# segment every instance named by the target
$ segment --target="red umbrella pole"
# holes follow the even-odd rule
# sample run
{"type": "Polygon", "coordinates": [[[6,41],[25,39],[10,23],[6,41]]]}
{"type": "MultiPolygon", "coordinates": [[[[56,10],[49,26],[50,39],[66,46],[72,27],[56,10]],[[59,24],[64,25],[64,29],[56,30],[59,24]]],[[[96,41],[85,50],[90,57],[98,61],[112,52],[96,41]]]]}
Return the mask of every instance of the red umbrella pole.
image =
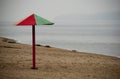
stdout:
{"type": "Polygon", "coordinates": [[[32,69],[36,69],[36,54],[35,41],[35,25],[33,25],[32,28],[32,69]]]}

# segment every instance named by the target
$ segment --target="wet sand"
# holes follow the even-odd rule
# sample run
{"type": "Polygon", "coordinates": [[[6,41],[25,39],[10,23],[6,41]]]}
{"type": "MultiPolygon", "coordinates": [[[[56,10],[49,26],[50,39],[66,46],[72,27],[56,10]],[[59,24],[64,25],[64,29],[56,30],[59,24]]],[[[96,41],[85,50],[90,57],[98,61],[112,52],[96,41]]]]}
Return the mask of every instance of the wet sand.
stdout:
{"type": "Polygon", "coordinates": [[[19,43],[15,43],[14,40],[10,41],[9,39],[4,38],[0,38],[0,79],[120,79],[120,58],[109,56],[102,55],[98,54],[94,54],[82,52],[78,52],[74,50],[74,51],[62,49],[46,46],[36,46],[36,52],[37,58],[36,56],[38,70],[35,70],[31,69],[32,65],[32,49],[31,45],[23,44],[19,43]]]}

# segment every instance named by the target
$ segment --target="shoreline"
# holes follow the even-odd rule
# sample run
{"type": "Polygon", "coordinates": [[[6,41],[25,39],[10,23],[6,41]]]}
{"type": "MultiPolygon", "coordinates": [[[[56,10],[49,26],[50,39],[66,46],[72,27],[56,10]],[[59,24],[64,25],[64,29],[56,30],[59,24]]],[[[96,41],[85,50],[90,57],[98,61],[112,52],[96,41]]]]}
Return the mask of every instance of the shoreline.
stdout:
{"type": "MultiPolygon", "coordinates": [[[[48,44],[38,44],[37,42],[36,47],[38,45],[45,46],[43,47],[48,46],[55,48],[66,50],[70,51],[74,51],[74,50],[79,53],[80,52],[91,54],[101,55],[106,56],[115,57],[120,58],[120,56],[118,56],[106,54],[94,52],[90,52],[82,51],[75,49],[66,48],[62,47],[58,47],[52,46],[48,44]]],[[[32,44],[24,43],[17,40],[11,38],[1,37],[0,36],[0,40],[3,39],[5,39],[9,41],[8,42],[11,41],[21,44],[31,45],[32,47],[32,44]]],[[[8,41],[6,41],[4,41],[6,42],[8,41]]]]}

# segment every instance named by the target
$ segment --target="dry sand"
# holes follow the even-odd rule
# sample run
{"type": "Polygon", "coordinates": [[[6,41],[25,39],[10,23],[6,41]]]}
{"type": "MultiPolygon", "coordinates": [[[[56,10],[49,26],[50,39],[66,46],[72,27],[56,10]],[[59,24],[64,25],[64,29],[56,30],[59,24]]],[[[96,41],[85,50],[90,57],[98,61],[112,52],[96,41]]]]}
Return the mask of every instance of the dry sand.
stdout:
{"type": "Polygon", "coordinates": [[[101,55],[95,54],[86,53],[80,52],[71,51],[57,48],[50,48],[43,46],[36,46],[37,54],[37,64],[38,70],[36,70],[30,69],[32,65],[31,63],[32,55],[31,50],[31,46],[29,45],[11,42],[8,42],[9,39],[1,38],[0,39],[0,79],[120,79],[120,58],[108,56],[101,55]]]}

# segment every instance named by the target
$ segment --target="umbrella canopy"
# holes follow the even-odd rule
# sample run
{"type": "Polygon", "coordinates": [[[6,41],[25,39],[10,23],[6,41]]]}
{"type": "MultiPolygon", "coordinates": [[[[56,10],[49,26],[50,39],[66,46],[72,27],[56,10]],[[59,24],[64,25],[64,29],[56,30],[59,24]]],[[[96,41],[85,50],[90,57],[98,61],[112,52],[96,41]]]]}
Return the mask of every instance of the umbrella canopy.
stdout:
{"type": "Polygon", "coordinates": [[[16,24],[17,26],[26,25],[51,25],[55,24],[51,22],[35,14],[33,14],[29,16],[28,17],[21,21],[16,24]]]}

